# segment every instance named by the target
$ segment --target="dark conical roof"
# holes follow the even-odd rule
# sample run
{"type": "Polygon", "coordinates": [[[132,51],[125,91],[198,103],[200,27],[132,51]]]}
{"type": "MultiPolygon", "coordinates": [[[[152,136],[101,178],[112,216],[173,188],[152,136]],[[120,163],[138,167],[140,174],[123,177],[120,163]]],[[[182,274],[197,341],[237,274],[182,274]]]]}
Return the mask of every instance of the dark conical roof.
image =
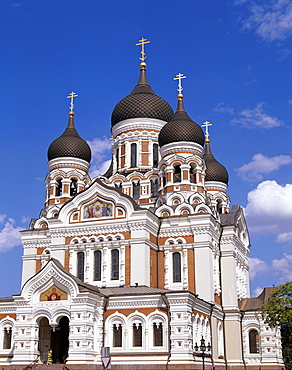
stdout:
{"type": "Polygon", "coordinates": [[[196,123],[189,117],[185,111],[183,101],[182,99],[179,99],[176,113],[167,124],[163,126],[161,130],[158,138],[160,147],[167,144],[174,142],[188,141],[197,143],[204,147],[204,134],[200,126],[196,123]]]}
{"type": "Polygon", "coordinates": [[[165,121],[169,121],[174,114],[172,109],[168,103],[163,99],[154,93],[147,81],[146,71],[145,66],[142,65],[140,71],[140,77],[138,82],[133,91],[127,96],[117,103],[112,113],[111,121],[112,127],[116,124],[121,121],[132,118],[152,118],[159,119],[165,121]]]}
{"type": "Polygon", "coordinates": [[[211,151],[210,145],[210,141],[206,141],[205,148],[204,158],[206,166],[205,179],[205,181],[217,181],[222,182],[226,184],[228,184],[229,177],[226,168],[215,159],[211,151]]]}
{"type": "Polygon", "coordinates": [[[69,112],[69,119],[67,127],[62,135],[53,141],[49,147],[48,152],[48,159],[49,161],[56,158],[63,157],[73,157],[83,159],[89,163],[91,159],[91,150],[89,146],[86,141],[81,138],[77,132],[74,123],[74,112],[69,112]]]}

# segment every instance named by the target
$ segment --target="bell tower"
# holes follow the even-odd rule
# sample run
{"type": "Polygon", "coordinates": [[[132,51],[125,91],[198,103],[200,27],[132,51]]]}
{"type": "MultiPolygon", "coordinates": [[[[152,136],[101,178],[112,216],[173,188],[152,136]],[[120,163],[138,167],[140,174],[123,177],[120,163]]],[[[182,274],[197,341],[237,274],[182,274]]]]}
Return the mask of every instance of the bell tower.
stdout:
{"type": "Polygon", "coordinates": [[[52,142],[48,150],[48,162],[49,172],[46,177],[46,192],[45,211],[49,212],[48,217],[54,217],[55,213],[59,210],[60,206],[73,197],[78,193],[86,188],[90,183],[90,179],[88,175],[88,171],[90,166],[91,154],[90,148],[86,141],[81,138],[77,132],[74,121],[74,98],[79,95],[73,92],[66,98],[70,98],[70,108],[68,124],[63,134],[52,142]]]}

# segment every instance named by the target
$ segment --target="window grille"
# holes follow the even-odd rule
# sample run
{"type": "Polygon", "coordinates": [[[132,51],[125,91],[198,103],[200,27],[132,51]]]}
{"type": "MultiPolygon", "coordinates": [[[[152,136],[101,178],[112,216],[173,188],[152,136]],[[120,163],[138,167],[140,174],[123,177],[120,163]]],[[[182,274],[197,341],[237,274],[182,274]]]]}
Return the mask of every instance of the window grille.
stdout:
{"type": "Polygon", "coordinates": [[[139,199],[140,197],[140,183],[139,181],[135,184],[133,181],[133,198],[135,199],[139,199]]]}
{"type": "Polygon", "coordinates": [[[10,327],[8,328],[4,328],[3,343],[3,349],[11,349],[12,330],[12,328],[10,327]]]}
{"type": "Polygon", "coordinates": [[[78,252],[77,255],[77,278],[78,278],[82,281],[84,281],[84,252],[78,252]]]}
{"type": "Polygon", "coordinates": [[[142,347],[142,324],[140,323],[138,324],[134,323],[133,326],[133,347],[142,347]]]}
{"type": "Polygon", "coordinates": [[[158,165],[158,144],[153,144],[153,167],[157,167],[158,165]]]}
{"type": "Polygon", "coordinates": [[[259,353],[259,335],[257,331],[258,330],[250,330],[249,333],[249,345],[250,353],[259,353]]]}
{"type": "Polygon", "coordinates": [[[157,179],[155,180],[151,180],[151,194],[153,197],[157,197],[158,195],[158,181],[157,179]]]}
{"type": "Polygon", "coordinates": [[[100,250],[94,252],[94,281],[101,281],[101,274],[102,258],[102,254],[100,250]]]}
{"type": "Polygon", "coordinates": [[[154,346],[163,346],[163,326],[161,322],[158,324],[154,323],[153,326],[153,340],[154,346]]]}
{"type": "Polygon", "coordinates": [[[174,283],[179,282],[181,282],[181,255],[179,252],[175,252],[174,254],[173,252],[173,281],[174,283]]]}
{"type": "Polygon", "coordinates": [[[113,327],[113,347],[122,347],[122,324],[114,324],[113,327]]]}
{"type": "Polygon", "coordinates": [[[111,279],[114,280],[118,280],[119,278],[119,251],[116,249],[115,249],[111,251],[111,279]]]}
{"type": "Polygon", "coordinates": [[[137,167],[137,145],[136,143],[132,143],[131,146],[131,167],[137,167]]]}

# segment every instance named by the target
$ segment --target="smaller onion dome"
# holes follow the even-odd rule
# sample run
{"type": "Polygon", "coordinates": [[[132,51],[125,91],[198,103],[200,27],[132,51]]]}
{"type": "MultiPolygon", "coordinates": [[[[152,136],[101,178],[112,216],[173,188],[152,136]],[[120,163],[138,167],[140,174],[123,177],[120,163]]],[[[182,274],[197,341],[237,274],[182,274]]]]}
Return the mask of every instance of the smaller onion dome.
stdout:
{"type": "Polygon", "coordinates": [[[206,139],[205,148],[205,152],[203,158],[205,161],[206,166],[205,177],[205,181],[216,181],[228,184],[229,177],[226,168],[215,159],[211,151],[210,145],[210,141],[206,139]]]}
{"type": "Polygon", "coordinates": [[[52,142],[48,149],[48,159],[49,161],[56,158],[63,157],[73,157],[82,159],[90,163],[91,157],[91,150],[87,142],[80,137],[76,130],[74,122],[74,113],[72,110],[69,114],[69,119],[67,127],[62,135],[56,139],[52,142]]]}
{"type": "Polygon", "coordinates": [[[204,134],[200,126],[189,117],[185,110],[182,98],[182,94],[179,94],[178,99],[178,103],[176,112],[169,122],[164,125],[160,132],[158,140],[160,147],[167,144],[175,142],[187,141],[197,143],[204,147],[204,134]]]}
{"type": "Polygon", "coordinates": [[[166,101],[154,93],[148,82],[146,74],[146,63],[142,62],[140,65],[140,76],[137,84],[132,92],[127,96],[117,103],[112,113],[111,120],[112,127],[113,126],[121,121],[132,118],[152,118],[165,121],[169,121],[174,114],[172,109],[166,101]]]}

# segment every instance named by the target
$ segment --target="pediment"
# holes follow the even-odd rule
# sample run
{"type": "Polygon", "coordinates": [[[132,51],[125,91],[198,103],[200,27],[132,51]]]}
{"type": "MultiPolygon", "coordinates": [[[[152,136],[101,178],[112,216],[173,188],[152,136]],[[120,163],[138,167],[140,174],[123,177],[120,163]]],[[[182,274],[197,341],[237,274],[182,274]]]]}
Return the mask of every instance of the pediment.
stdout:
{"type": "Polygon", "coordinates": [[[135,201],[126,195],[122,194],[114,188],[104,185],[98,178],[89,188],[78,194],[70,201],[65,204],[61,209],[59,214],[59,218],[63,223],[72,224],[81,222],[83,223],[101,222],[113,219],[120,219],[129,218],[134,211],[139,208],[135,201]]]}

